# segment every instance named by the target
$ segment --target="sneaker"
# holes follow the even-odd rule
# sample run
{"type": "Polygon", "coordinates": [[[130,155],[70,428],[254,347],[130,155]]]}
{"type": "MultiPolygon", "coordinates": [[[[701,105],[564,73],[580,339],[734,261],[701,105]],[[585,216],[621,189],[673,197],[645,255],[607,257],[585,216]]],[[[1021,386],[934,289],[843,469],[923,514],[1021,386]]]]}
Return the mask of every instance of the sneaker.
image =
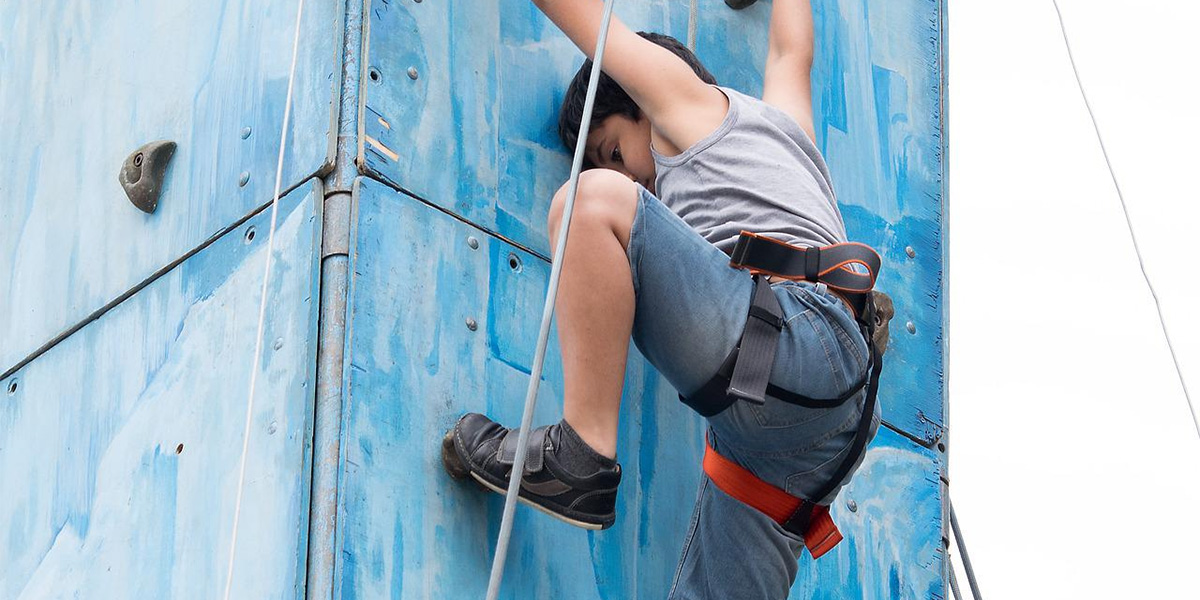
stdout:
{"type": "MultiPolygon", "coordinates": [[[[591,530],[606,529],[614,523],[616,495],[621,475],[619,463],[592,451],[566,421],[554,425],[539,427],[530,433],[526,460],[519,496],[520,501],[569,524],[591,530]]],[[[463,416],[443,438],[442,457],[444,466],[451,476],[460,479],[471,477],[487,488],[501,495],[506,494],[517,445],[519,430],[506,428],[477,413],[468,413],[463,416]]]]}

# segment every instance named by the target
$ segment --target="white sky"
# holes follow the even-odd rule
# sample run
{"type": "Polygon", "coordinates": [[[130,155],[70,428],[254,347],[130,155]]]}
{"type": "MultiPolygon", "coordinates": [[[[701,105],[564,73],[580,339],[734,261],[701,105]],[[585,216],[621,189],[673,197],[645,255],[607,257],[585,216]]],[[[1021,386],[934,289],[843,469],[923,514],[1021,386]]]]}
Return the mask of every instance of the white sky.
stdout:
{"type": "MultiPolygon", "coordinates": [[[[965,1],[949,2],[950,245],[950,489],[983,593],[989,598],[1200,598],[1200,445],[1134,253],[1116,194],[1072,75],[1051,0],[965,1]]],[[[1184,0],[1060,0],[1068,32],[1181,362],[1194,396],[1200,393],[1200,255],[1200,143],[1200,4],[1184,0]]]]}

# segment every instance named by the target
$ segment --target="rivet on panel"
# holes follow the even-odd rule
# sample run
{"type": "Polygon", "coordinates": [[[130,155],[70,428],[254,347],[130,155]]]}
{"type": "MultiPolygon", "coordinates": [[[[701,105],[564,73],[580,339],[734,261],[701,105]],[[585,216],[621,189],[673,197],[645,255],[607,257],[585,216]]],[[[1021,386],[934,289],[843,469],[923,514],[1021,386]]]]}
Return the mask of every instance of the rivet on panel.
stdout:
{"type": "Polygon", "coordinates": [[[255,238],[256,234],[256,228],[253,226],[249,227],[244,235],[244,243],[248,244],[252,243],[255,238]]]}
{"type": "Polygon", "coordinates": [[[414,80],[418,79],[418,70],[414,67],[409,67],[407,70],[407,74],[410,79],[414,80]]]}
{"type": "Polygon", "coordinates": [[[907,331],[911,334],[915,334],[916,332],[916,328],[915,324],[911,321],[907,321],[905,326],[907,331]]]}
{"type": "Polygon", "coordinates": [[[479,243],[478,239],[473,236],[468,236],[467,243],[471,250],[475,250],[479,248],[479,243]]]}
{"type": "Polygon", "coordinates": [[[251,127],[247,126],[241,130],[240,135],[241,139],[247,139],[251,136],[252,131],[251,127]]]}
{"type": "Polygon", "coordinates": [[[467,328],[471,331],[477,331],[478,325],[474,318],[468,317],[465,321],[467,328]]]}
{"type": "Polygon", "coordinates": [[[910,258],[915,258],[916,254],[915,249],[911,246],[906,246],[905,251],[906,255],[910,258]]]}
{"type": "Polygon", "coordinates": [[[250,173],[247,171],[243,171],[239,177],[239,187],[243,187],[246,186],[250,179],[250,173]]]}
{"type": "Polygon", "coordinates": [[[284,341],[282,337],[278,337],[274,342],[273,347],[274,350],[278,350],[282,348],[284,341]]]}
{"type": "Polygon", "coordinates": [[[847,499],[847,508],[852,512],[857,512],[858,508],[856,501],[852,499],[847,499]]]}
{"type": "Polygon", "coordinates": [[[18,380],[14,378],[14,379],[10,380],[7,386],[7,393],[10,395],[14,395],[18,388],[18,380]]]}

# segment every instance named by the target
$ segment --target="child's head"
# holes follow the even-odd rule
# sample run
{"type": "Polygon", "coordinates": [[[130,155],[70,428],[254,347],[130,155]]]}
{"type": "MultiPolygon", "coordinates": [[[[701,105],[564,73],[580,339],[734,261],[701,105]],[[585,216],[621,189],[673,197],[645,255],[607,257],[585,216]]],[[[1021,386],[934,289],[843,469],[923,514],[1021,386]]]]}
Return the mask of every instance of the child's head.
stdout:
{"type": "MultiPolygon", "coordinates": [[[[595,153],[589,153],[585,158],[585,169],[600,166],[622,172],[648,188],[653,189],[655,169],[650,150],[651,143],[650,122],[631,98],[612,78],[602,71],[598,80],[588,139],[589,144],[599,144],[595,153]]],[[[582,117],[588,82],[592,67],[592,60],[586,60],[569,84],[560,112],[558,126],[560,137],[568,150],[574,150],[582,117]]],[[[637,32],[640,36],[670,50],[691,67],[699,78],[709,84],[715,84],[716,80],[699,61],[696,56],[675,38],[657,33],[637,32]]]]}

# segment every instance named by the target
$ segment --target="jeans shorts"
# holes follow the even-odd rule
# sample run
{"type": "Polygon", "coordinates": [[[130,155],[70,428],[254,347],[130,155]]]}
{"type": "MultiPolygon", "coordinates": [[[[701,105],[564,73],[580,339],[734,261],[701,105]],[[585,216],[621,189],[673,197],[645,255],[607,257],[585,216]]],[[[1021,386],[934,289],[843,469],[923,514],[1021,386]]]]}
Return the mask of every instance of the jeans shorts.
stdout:
{"type": "MultiPolygon", "coordinates": [[[[729,257],[707,241],[646,190],[641,188],[627,251],[637,300],[632,338],[641,352],[683,396],[697,390],[713,375],[737,343],[746,323],[754,283],[749,272],[729,267],[729,257]]],[[[797,572],[804,541],[760,512],[728,496],[704,476],[669,597],[673,600],[694,599],[785,598],[797,572]]],[[[763,407],[740,401],[708,421],[708,437],[715,450],[776,487],[820,503],[831,502],[837,491],[824,498],[810,498],[837,468],[853,440],[866,395],[863,391],[840,406],[826,409],[807,408],[768,398],[763,407]]],[[[823,284],[784,281],[771,285],[783,309],[785,320],[770,383],[808,397],[838,397],[861,379],[869,364],[867,344],[850,309],[823,284]]],[[[878,408],[872,420],[872,437],[879,425],[878,408]]]]}

